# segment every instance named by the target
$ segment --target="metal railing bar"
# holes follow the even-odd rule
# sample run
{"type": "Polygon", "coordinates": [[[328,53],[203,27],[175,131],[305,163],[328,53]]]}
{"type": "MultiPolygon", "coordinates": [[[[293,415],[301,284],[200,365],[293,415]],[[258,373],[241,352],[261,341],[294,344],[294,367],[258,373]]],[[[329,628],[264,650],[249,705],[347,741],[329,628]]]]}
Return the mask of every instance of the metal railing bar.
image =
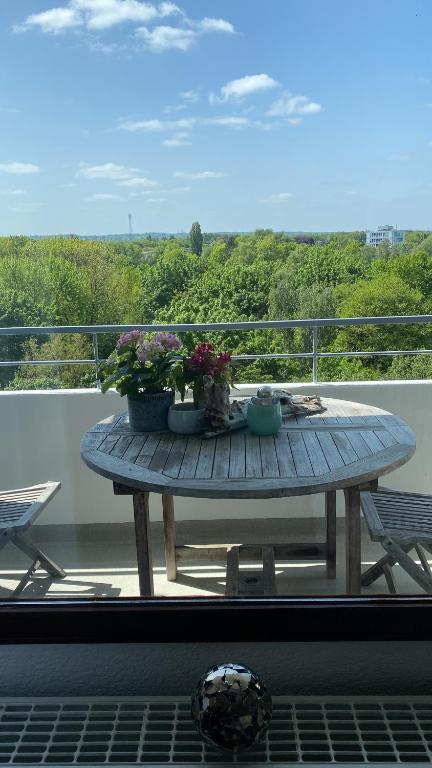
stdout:
{"type": "Polygon", "coordinates": [[[300,353],[265,353],[233,355],[232,358],[234,360],[246,361],[251,360],[262,360],[260,359],[268,360],[304,358],[313,358],[313,352],[302,352],[300,353]]]}
{"type": "Polygon", "coordinates": [[[295,353],[266,353],[233,355],[233,360],[240,362],[266,360],[303,359],[312,360],[312,383],[318,383],[318,360],[329,358],[367,358],[387,356],[432,355],[432,349],[322,352],[318,350],[318,328],[323,327],[377,325],[399,325],[432,323],[432,315],[400,316],[312,319],[256,321],[196,324],[191,323],[181,324],[159,324],[123,325],[11,327],[0,328],[0,336],[26,336],[60,334],[91,334],[94,358],[88,359],[47,360],[20,360],[0,361],[0,368],[28,366],[45,366],[90,365],[95,367],[96,385],[100,390],[99,367],[105,359],[99,357],[98,334],[117,334],[137,328],[144,331],[169,331],[173,332],[200,331],[230,331],[241,330],[306,328],[312,330],[312,351],[295,353]]]}
{"type": "Polygon", "coordinates": [[[96,385],[97,389],[101,389],[101,383],[99,375],[99,367],[100,361],[99,357],[98,338],[98,333],[93,333],[92,337],[94,358],[96,373],[96,385]]]}
{"type": "MultiPolygon", "coordinates": [[[[387,356],[420,355],[432,355],[432,349],[422,349],[420,350],[402,350],[380,351],[340,352],[317,352],[316,359],[327,358],[356,357],[387,356]]],[[[0,367],[62,365],[95,365],[96,360],[92,358],[90,359],[45,360],[0,361],[0,367]]],[[[282,359],[313,359],[314,355],[312,351],[302,353],[281,353],[233,355],[232,359],[239,361],[275,360],[282,359]]],[[[98,358],[98,364],[106,361],[106,358],[98,358]]]]}
{"type": "Polygon", "coordinates": [[[315,324],[312,328],[312,382],[317,384],[318,378],[318,328],[315,324]]]}
{"type": "Polygon", "coordinates": [[[220,323],[150,324],[145,324],[74,326],[0,327],[0,336],[26,336],[68,333],[83,334],[120,333],[136,329],[150,332],[159,331],[185,332],[190,331],[230,331],[235,330],[278,329],[322,327],[373,325],[416,324],[432,323],[432,315],[410,315],[406,316],[392,316],[345,318],[322,318],[233,322],[220,323]]]}
{"type": "Polygon", "coordinates": [[[384,356],[418,355],[432,355],[432,349],[424,349],[420,350],[399,350],[373,351],[327,352],[321,352],[317,354],[318,358],[329,358],[352,357],[361,357],[384,356]]]}
{"type": "Polygon", "coordinates": [[[61,365],[95,365],[95,359],[69,359],[67,360],[32,360],[10,361],[0,361],[0,367],[32,366],[61,365]]]}

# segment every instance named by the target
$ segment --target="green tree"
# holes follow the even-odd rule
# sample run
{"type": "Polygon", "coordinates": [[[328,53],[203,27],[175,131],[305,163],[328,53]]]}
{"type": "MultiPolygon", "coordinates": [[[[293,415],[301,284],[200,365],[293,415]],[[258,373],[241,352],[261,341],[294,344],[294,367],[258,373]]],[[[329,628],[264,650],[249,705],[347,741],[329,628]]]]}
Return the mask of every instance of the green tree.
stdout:
{"type": "Polygon", "coordinates": [[[203,244],[203,236],[201,230],[200,224],[198,222],[194,222],[191,227],[190,234],[190,243],[192,252],[198,256],[201,256],[203,244]]]}

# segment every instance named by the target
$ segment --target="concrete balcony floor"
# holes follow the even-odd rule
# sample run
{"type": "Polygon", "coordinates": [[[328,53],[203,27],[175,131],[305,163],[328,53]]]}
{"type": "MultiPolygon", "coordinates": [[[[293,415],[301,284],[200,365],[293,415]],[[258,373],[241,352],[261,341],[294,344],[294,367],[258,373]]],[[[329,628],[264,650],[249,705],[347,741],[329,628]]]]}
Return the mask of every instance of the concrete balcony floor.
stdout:
{"type": "MultiPolygon", "coordinates": [[[[133,525],[112,523],[91,525],[52,525],[34,526],[31,536],[37,545],[67,571],[67,577],[62,580],[52,580],[42,569],[29,581],[21,594],[21,598],[56,598],[126,597],[139,595],[134,534],[133,525]]],[[[288,519],[254,520],[252,527],[250,520],[179,521],[176,526],[177,544],[256,543],[271,543],[293,541],[324,541],[324,520],[311,519],[288,519]]],[[[223,595],[225,586],[225,564],[222,560],[211,562],[205,559],[180,566],[176,582],[170,582],[166,579],[162,524],[155,521],[152,525],[152,539],[155,594],[159,596],[197,596],[223,595]]],[[[343,595],[345,591],[345,560],[344,519],[338,520],[337,545],[337,580],[327,580],[323,562],[293,561],[276,564],[278,594],[285,596],[343,595]]],[[[9,595],[29,566],[29,560],[10,544],[0,552],[0,598],[9,595]]],[[[384,551],[378,544],[371,542],[365,527],[362,534],[362,563],[364,569],[381,557],[384,551]]],[[[420,593],[420,587],[396,565],[394,569],[398,593],[403,594],[420,593]]],[[[362,592],[366,595],[389,594],[383,577],[362,592]]],[[[247,569],[256,570],[258,565],[245,563],[247,569]]]]}

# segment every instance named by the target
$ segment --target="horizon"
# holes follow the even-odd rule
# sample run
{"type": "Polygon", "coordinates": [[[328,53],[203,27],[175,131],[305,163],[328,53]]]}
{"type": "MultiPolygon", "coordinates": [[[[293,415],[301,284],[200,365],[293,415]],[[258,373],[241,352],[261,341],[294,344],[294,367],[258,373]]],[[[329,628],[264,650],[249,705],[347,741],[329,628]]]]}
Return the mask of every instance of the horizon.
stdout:
{"type": "Polygon", "coordinates": [[[200,221],[204,233],[247,233],[260,229],[307,234],[374,230],[381,220],[403,222],[403,230],[429,230],[432,195],[430,169],[432,154],[432,72],[429,49],[432,8],[428,0],[384,0],[378,6],[374,0],[328,0],[324,7],[320,0],[233,3],[228,0],[187,0],[177,3],[134,0],[3,0],[0,11],[0,61],[7,76],[0,85],[0,234],[46,237],[49,232],[80,232],[83,238],[108,231],[127,235],[129,212],[137,233],[187,234],[191,221],[200,221]]]}
{"type": "MultiPolygon", "coordinates": [[[[115,239],[136,240],[145,239],[151,236],[163,236],[189,238],[189,231],[148,230],[143,232],[119,232],[93,233],[87,234],[76,232],[41,233],[36,233],[9,235],[0,234],[0,237],[26,237],[30,239],[68,238],[75,237],[89,239],[115,239]]],[[[337,230],[273,230],[272,228],[258,227],[253,230],[202,230],[203,235],[252,235],[258,231],[269,231],[275,234],[282,234],[290,236],[301,235],[313,235],[352,234],[363,232],[366,234],[367,230],[357,229],[345,230],[341,229],[337,230]]],[[[430,228],[423,228],[420,230],[409,229],[403,230],[398,231],[413,232],[417,231],[428,232],[432,232],[430,228]]]]}

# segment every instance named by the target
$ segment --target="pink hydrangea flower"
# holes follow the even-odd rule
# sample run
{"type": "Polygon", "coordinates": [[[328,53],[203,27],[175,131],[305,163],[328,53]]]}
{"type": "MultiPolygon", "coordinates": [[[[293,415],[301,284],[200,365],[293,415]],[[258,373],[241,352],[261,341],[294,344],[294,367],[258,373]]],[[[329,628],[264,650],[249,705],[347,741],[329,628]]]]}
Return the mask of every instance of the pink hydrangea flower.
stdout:
{"type": "Polygon", "coordinates": [[[143,336],[142,332],[138,330],[132,330],[121,335],[118,339],[116,343],[117,348],[128,345],[134,342],[138,342],[143,336]]]}
{"type": "Polygon", "coordinates": [[[174,350],[178,350],[182,345],[181,341],[175,334],[167,332],[158,332],[152,337],[152,341],[162,344],[167,349],[174,350]]]}

